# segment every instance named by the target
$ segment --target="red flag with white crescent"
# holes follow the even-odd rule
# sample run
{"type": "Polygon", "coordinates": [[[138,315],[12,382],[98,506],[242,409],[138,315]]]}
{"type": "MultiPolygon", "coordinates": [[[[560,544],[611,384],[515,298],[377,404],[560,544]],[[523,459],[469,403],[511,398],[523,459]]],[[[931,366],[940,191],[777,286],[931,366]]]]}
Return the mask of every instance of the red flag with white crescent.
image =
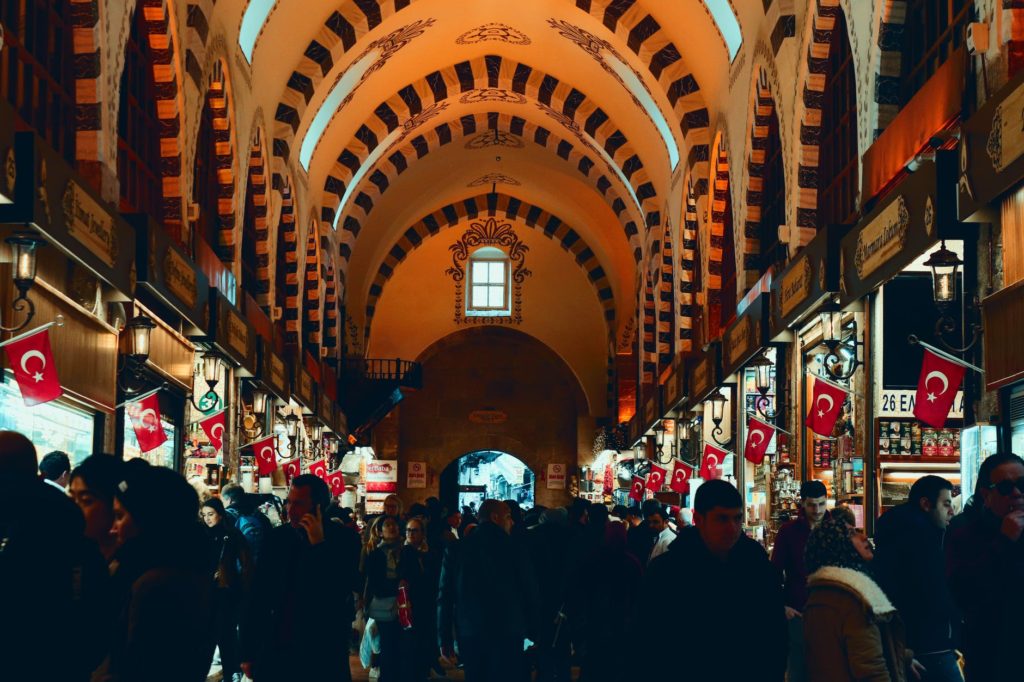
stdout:
{"type": "Polygon", "coordinates": [[[690,490],[689,480],[692,474],[692,467],[679,459],[675,459],[673,472],[670,485],[672,491],[682,494],[688,494],[690,490]]]}
{"type": "Polygon", "coordinates": [[[327,476],[326,481],[330,488],[332,495],[338,496],[344,493],[345,487],[344,477],[340,470],[331,473],[327,476]]]}
{"type": "Polygon", "coordinates": [[[327,470],[325,460],[319,460],[310,464],[309,469],[310,473],[319,477],[327,483],[327,470]]]}
{"type": "Polygon", "coordinates": [[[649,472],[646,481],[646,488],[654,492],[657,492],[661,490],[666,479],[667,470],[657,465],[651,464],[649,472]]]}
{"type": "Polygon", "coordinates": [[[925,349],[923,362],[916,394],[914,408],[914,416],[922,422],[934,428],[943,428],[967,368],[946,359],[930,351],[925,349]]]}
{"type": "Polygon", "coordinates": [[[815,377],[810,409],[806,419],[806,425],[816,434],[826,437],[831,437],[836,422],[841,412],[847,396],[847,391],[821,379],[815,377]]]}
{"type": "Polygon", "coordinates": [[[776,427],[749,416],[747,428],[747,436],[744,449],[744,457],[751,462],[755,464],[761,464],[765,457],[769,445],[776,432],[776,427]]]}
{"type": "Polygon", "coordinates": [[[300,460],[297,458],[292,460],[282,463],[282,469],[285,475],[286,483],[290,485],[292,479],[300,475],[300,460]]]}
{"type": "Polygon", "coordinates": [[[644,479],[638,476],[633,476],[628,498],[640,503],[644,498],[645,483],[644,479]]]}
{"type": "Polygon", "coordinates": [[[125,412],[129,417],[141,451],[145,453],[157,448],[167,440],[167,436],[162,427],[157,393],[153,393],[139,401],[128,403],[125,407],[125,412]]]}
{"type": "Polygon", "coordinates": [[[700,471],[700,475],[703,480],[717,479],[721,477],[721,471],[722,463],[728,452],[722,449],[709,444],[705,444],[700,471]]]}
{"type": "Polygon", "coordinates": [[[271,435],[253,443],[252,446],[257,465],[259,475],[264,476],[270,475],[277,467],[276,453],[274,443],[275,436],[271,435]]]}
{"type": "Polygon", "coordinates": [[[223,435],[225,427],[225,411],[222,410],[205,418],[199,422],[203,430],[206,434],[211,444],[216,450],[221,450],[223,443],[223,435]]]}
{"type": "Polygon", "coordinates": [[[11,369],[17,382],[25,405],[32,406],[48,402],[61,396],[63,392],[57,373],[50,343],[48,328],[4,346],[11,369]]]}

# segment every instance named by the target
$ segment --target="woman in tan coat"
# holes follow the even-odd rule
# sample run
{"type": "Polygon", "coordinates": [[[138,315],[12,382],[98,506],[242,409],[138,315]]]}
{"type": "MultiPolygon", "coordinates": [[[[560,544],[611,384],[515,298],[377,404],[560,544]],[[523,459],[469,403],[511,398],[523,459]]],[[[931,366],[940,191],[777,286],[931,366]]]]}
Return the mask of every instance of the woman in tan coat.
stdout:
{"type": "Polygon", "coordinates": [[[807,670],[809,682],[905,682],[918,679],[923,669],[904,645],[904,628],[896,609],[867,571],[868,563],[873,557],[872,548],[863,531],[854,528],[851,520],[841,513],[832,512],[811,534],[806,549],[809,597],[804,612],[804,629],[807,670]]]}

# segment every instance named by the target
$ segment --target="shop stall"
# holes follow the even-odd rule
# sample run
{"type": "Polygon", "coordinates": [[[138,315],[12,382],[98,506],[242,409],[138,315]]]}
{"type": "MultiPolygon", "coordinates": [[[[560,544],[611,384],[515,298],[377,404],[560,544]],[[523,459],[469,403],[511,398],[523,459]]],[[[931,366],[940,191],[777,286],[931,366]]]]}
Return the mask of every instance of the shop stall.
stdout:
{"type": "MultiPolygon", "coordinates": [[[[58,398],[30,407],[25,406],[19,386],[6,371],[0,389],[0,428],[20,431],[34,441],[40,456],[54,449],[68,452],[74,465],[93,452],[113,452],[118,439],[114,416],[117,404],[118,334],[126,315],[122,304],[131,299],[135,243],[132,229],[45,140],[31,132],[13,132],[13,125],[0,125],[0,147],[5,167],[0,188],[0,239],[8,245],[6,264],[0,272],[0,320],[7,333],[26,332],[60,319],[62,324],[46,331],[61,390],[58,398]]],[[[5,103],[0,108],[0,121],[12,122],[5,103]]]]}
{"type": "Polygon", "coordinates": [[[721,341],[714,341],[707,345],[703,352],[694,356],[689,362],[687,385],[689,394],[685,403],[687,412],[694,414],[690,430],[690,447],[683,453],[690,456],[682,458],[694,467],[694,474],[690,488],[692,497],[704,477],[700,475],[704,459],[703,453],[707,445],[724,450],[726,454],[714,467],[714,475],[736,483],[735,457],[731,450],[734,432],[733,421],[728,405],[732,387],[722,385],[721,362],[721,341]]]}

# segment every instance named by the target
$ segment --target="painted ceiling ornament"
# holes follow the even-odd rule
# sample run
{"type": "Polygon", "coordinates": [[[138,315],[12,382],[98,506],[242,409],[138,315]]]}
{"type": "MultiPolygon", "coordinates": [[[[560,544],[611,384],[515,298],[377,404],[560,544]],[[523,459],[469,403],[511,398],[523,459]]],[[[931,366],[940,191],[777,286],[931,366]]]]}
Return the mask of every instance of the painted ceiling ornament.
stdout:
{"type": "Polygon", "coordinates": [[[513,45],[529,45],[533,42],[526,34],[506,24],[498,22],[490,22],[477,27],[462,34],[455,40],[456,44],[463,45],[470,45],[485,42],[500,42],[513,45]]]}
{"type": "Polygon", "coordinates": [[[465,186],[470,187],[489,186],[497,184],[502,184],[514,186],[521,186],[522,183],[516,179],[503,173],[493,172],[484,175],[472,181],[465,186]]]}
{"type": "Polygon", "coordinates": [[[496,88],[484,88],[466,91],[460,97],[459,102],[463,104],[470,104],[486,102],[496,102],[512,104],[525,104],[527,101],[524,95],[513,91],[496,88]]]}
{"type": "Polygon", "coordinates": [[[523,148],[525,144],[522,138],[510,132],[492,129],[491,130],[481,133],[471,138],[465,145],[465,149],[485,149],[491,147],[523,148]]]}
{"type": "Polygon", "coordinates": [[[602,68],[624,87],[636,106],[650,118],[644,106],[632,92],[621,76],[609,63],[605,53],[612,56],[620,65],[633,71],[636,80],[650,96],[654,97],[641,74],[631,67],[610,42],[596,36],[583,28],[558,19],[550,18],[547,23],[553,28],[558,31],[560,35],[573,42],[590,55],[602,68]]]}
{"type": "MultiPolygon", "coordinates": [[[[358,82],[351,91],[342,101],[338,110],[341,111],[352,99],[363,83],[372,75],[384,67],[389,60],[400,50],[416,38],[424,34],[436,21],[432,18],[416,21],[401,27],[382,37],[370,43],[351,64],[356,64],[372,53],[377,53],[374,61],[362,74],[358,82]]],[[[341,79],[347,71],[341,73],[337,80],[341,79]]]]}
{"type": "Polygon", "coordinates": [[[436,117],[449,107],[449,101],[442,101],[433,103],[424,108],[419,112],[403,122],[403,132],[395,141],[392,147],[396,146],[404,142],[408,136],[428,121],[436,117]]]}
{"type": "Polygon", "coordinates": [[[452,266],[445,270],[445,274],[452,278],[455,283],[455,309],[454,320],[456,324],[509,324],[518,325],[522,323],[522,283],[533,274],[525,265],[525,257],[530,247],[522,242],[514,230],[512,223],[504,221],[500,222],[493,216],[487,216],[483,221],[473,220],[470,226],[456,242],[449,247],[452,254],[452,266]],[[511,314],[507,316],[465,316],[464,294],[465,264],[471,254],[480,247],[497,247],[505,252],[509,259],[512,270],[511,277],[512,287],[511,314]]]}

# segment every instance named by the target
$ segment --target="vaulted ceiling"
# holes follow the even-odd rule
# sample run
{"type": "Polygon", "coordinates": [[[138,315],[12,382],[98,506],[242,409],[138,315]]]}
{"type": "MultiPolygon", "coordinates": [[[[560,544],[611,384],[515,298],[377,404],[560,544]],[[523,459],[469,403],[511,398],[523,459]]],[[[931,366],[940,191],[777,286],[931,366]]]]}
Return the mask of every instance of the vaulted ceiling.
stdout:
{"type": "MultiPolygon", "coordinates": [[[[603,305],[613,338],[635,313],[637,269],[651,241],[651,229],[667,220],[671,182],[707,158],[711,126],[727,90],[729,67],[744,26],[761,21],[761,3],[730,3],[724,0],[331,0],[221,0],[217,13],[237,20],[239,44],[251,63],[255,103],[268,113],[274,172],[302,182],[320,221],[334,229],[349,310],[364,316],[379,296],[381,271],[404,267],[393,250],[426,215],[494,191],[554,216],[571,230],[576,248],[564,248],[567,270],[585,261],[599,269],[593,290],[610,289],[614,303],[603,305]]],[[[525,225],[527,214],[510,216],[525,225]]]]}

